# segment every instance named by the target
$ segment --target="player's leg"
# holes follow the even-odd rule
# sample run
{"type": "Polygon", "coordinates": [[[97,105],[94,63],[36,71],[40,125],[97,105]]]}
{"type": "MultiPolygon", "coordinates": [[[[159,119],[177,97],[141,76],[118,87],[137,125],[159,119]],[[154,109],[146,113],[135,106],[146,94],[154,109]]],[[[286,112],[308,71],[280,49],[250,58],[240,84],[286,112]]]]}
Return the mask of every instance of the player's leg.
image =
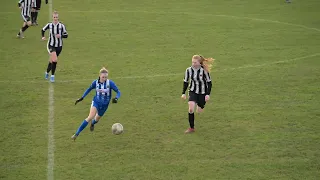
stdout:
{"type": "Polygon", "coordinates": [[[29,27],[30,26],[31,26],[30,16],[25,16],[24,19],[26,20],[23,24],[23,26],[20,31],[20,37],[23,38],[24,38],[23,32],[24,33],[29,27]]]}
{"type": "Polygon", "coordinates": [[[188,111],[188,117],[190,128],[188,128],[185,132],[185,133],[189,133],[194,132],[194,110],[196,105],[197,95],[195,93],[191,92],[189,92],[188,111]]]}
{"type": "Polygon", "coordinates": [[[41,8],[37,8],[35,12],[35,17],[34,22],[35,20],[35,25],[39,25],[38,24],[37,20],[40,9],[41,8]]]}
{"type": "Polygon", "coordinates": [[[32,26],[37,25],[35,23],[35,19],[36,7],[33,7],[31,10],[31,20],[32,26]]]}
{"type": "Polygon", "coordinates": [[[94,119],[91,121],[90,130],[93,131],[94,131],[94,125],[99,122],[99,121],[103,115],[104,115],[108,108],[108,103],[107,105],[99,107],[97,110],[97,114],[96,114],[94,119]]]}
{"type": "Polygon", "coordinates": [[[95,116],[97,112],[97,104],[94,102],[92,102],[92,103],[88,117],[83,121],[79,127],[76,132],[71,138],[74,140],[78,137],[81,132],[95,116]]]}
{"type": "Polygon", "coordinates": [[[23,14],[21,14],[22,20],[23,20],[23,24],[21,28],[20,28],[18,33],[17,36],[19,38],[23,38],[22,29],[25,25],[27,21],[27,18],[26,20],[23,14]]]}
{"type": "Polygon", "coordinates": [[[202,113],[206,103],[205,99],[205,95],[198,95],[197,104],[197,111],[198,113],[202,113]]]}
{"type": "Polygon", "coordinates": [[[24,38],[24,34],[23,36],[24,31],[26,31],[29,27],[30,24],[31,26],[30,17],[28,16],[24,16],[22,13],[21,16],[23,20],[23,24],[19,31],[17,35],[18,38],[24,38]]]}
{"type": "Polygon", "coordinates": [[[49,45],[49,40],[47,44],[47,49],[49,56],[49,60],[46,72],[45,73],[45,79],[48,79],[49,73],[52,69],[52,53],[56,51],[55,48],[49,45]]]}
{"type": "Polygon", "coordinates": [[[41,6],[41,0],[36,0],[36,6],[34,16],[34,21],[35,25],[38,25],[37,20],[38,14],[40,10],[41,6]]]}
{"type": "Polygon", "coordinates": [[[55,50],[52,54],[51,52],[51,56],[50,59],[51,57],[52,67],[51,76],[50,81],[53,82],[55,81],[55,73],[57,65],[58,57],[60,54],[62,50],[62,47],[57,47],[53,49],[55,49],[55,50]]]}

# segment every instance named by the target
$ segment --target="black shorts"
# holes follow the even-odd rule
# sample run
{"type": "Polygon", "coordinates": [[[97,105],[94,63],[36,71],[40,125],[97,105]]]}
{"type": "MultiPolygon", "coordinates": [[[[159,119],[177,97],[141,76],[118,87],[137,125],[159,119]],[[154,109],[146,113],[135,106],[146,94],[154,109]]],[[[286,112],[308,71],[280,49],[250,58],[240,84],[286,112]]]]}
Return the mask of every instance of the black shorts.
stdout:
{"type": "Polygon", "coordinates": [[[22,14],[21,14],[23,21],[26,22],[31,21],[31,20],[30,16],[26,16],[22,14]]]}
{"type": "Polygon", "coordinates": [[[40,10],[41,6],[41,1],[43,0],[36,0],[35,6],[33,8],[37,10],[40,10]]]}
{"type": "Polygon", "coordinates": [[[199,107],[203,109],[204,108],[206,103],[205,98],[206,95],[204,94],[197,94],[193,92],[189,91],[189,101],[192,101],[196,103],[199,107]]]}
{"type": "Polygon", "coordinates": [[[50,46],[49,43],[47,49],[49,53],[56,52],[57,56],[59,56],[62,50],[62,46],[58,47],[56,47],[50,46]]]}

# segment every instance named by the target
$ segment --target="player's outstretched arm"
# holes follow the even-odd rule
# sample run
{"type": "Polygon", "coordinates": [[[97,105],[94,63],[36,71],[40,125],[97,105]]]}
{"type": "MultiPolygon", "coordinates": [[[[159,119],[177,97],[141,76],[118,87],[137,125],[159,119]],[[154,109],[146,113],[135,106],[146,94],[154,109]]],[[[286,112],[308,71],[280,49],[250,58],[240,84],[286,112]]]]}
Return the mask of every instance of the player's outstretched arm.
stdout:
{"type": "Polygon", "coordinates": [[[89,94],[91,90],[95,88],[96,81],[94,81],[90,86],[84,93],[81,98],[77,99],[75,103],[75,105],[80,102],[89,94]]]}

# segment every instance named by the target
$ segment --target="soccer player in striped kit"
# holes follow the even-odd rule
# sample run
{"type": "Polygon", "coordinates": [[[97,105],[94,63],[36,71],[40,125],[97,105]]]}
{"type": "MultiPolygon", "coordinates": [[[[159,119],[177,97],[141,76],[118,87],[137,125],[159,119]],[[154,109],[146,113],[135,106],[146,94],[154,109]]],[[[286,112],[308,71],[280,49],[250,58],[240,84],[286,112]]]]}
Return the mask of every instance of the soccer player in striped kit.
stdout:
{"type": "Polygon", "coordinates": [[[47,49],[50,57],[46,72],[45,73],[45,79],[48,79],[49,73],[51,70],[51,74],[50,81],[53,82],[55,81],[55,74],[57,63],[58,58],[62,50],[63,42],[63,38],[68,38],[68,34],[65,26],[63,23],[59,22],[59,16],[58,12],[54,11],[52,17],[53,15],[53,20],[52,22],[45,25],[41,31],[42,36],[42,40],[46,40],[45,35],[45,31],[49,29],[49,38],[47,46],[47,49]]]}
{"type": "Polygon", "coordinates": [[[197,104],[197,112],[201,113],[203,110],[207,101],[210,99],[210,95],[212,86],[212,83],[210,75],[211,64],[214,60],[211,58],[204,58],[203,56],[199,55],[194,55],[192,58],[192,66],[188,67],[185,72],[183,87],[182,95],[181,97],[182,99],[186,99],[186,97],[185,93],[188,87],[190,82],[189,92],[189,96],[188,105],[189,105],[188,116],[190,128],[189,128],[184,132],[186,133],[190,133],[195,132],[194,125],[194,110],[197,104]]]}
{"type": "Polygon", "coordinates": [[[23,25],[21,29],[19,31],[17,35],[18,38],[24,38],[24,34],[23,33],[31,26],[31,22],[30,15],[32,7],[33,0],[19,0],[18,5],[18,6],[21,10],[21,14],[23,21],[23,25]]]}
{"type": "Polygon", "coordinates": [[[99,77],[98,79],[93,81],[89,88],[85,91],[81,98],[80,97],[77,101],[76,99],[75,105],[80,102],[89,94],[91,90],[95,90],[95,95],[92,102],[89,115],[88,116],[81,124],[76,132],[71,138],[74,140],[78,137],[80,133],[88,124],[91,120],[90,127],[90,131],[94,131],[94,125],[99,122],[99,121],[103,115],[104,115],[108,108],[110,101],[112,97],[112,90],[116,92],[116,96],[112,99],[112,103],[117,103],[119,98],[121,94],[120,91],[116,85],[112,80],[108,79],[108,71],[106,68],[102,68],[99,73],[99,77]]]}
{"type": "MultiPolygon", "coordinates": [[[[38,14],[40,10],[41,6],[41,1],[43,0],[34,0],[33,6],[32,6],[33,8],[31,12],[31,19],[32,25],[38,25],[37,20],[38,14]]],[[[45,3],[48,4],[48,0],[45,0],[45,3]]]]}

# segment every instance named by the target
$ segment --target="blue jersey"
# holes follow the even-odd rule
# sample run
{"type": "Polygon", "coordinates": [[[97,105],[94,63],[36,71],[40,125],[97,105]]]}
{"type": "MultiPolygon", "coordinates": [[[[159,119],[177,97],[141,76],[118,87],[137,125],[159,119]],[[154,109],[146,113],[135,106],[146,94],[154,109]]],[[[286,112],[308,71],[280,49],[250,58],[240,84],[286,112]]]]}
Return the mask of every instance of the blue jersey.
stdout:
{"type": "Polygon", "coordinates": [[[100,83],[99,80],[94,80],[90,86],[85,92],[82,97],[83,99],[91,90],[95,89],[95,96],[93,97],[93,101],[99,104],[109,104],[110,100],[112,96],[112,90],[116,92],[117,93],[116,97],[117,99],[120,98],[120,92],[118,88],[115,83],[111,80],[107,79],[104,83],[100,83]]]}

